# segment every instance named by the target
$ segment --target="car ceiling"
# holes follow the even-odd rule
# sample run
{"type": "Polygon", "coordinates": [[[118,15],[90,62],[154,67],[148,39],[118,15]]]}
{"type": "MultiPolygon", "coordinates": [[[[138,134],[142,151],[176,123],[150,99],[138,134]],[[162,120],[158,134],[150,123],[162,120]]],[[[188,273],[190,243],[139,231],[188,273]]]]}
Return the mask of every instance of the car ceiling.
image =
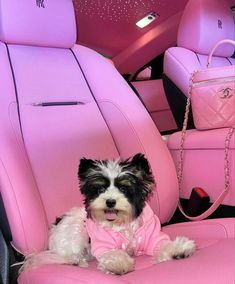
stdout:
{"type": "MultiPolygon", "coordinates": [[[[112,59],[120,72],[133,74],[140,68],[159,54],[163,52],[169,47],[175,45],[178,25],[184,8],[188,0],[179,0],[175,1],[169,0],[73,0],[75,9],[78,29],[78,43],[91,48],[112,59]],[[156,12],[159,16],[156,20],[148,26],[142,29],[136,26],[136,22],[148,14],[150,12],[156,12]]],[[[227,0],[230,6],[235,5],[235,0],[227,0]]]]}

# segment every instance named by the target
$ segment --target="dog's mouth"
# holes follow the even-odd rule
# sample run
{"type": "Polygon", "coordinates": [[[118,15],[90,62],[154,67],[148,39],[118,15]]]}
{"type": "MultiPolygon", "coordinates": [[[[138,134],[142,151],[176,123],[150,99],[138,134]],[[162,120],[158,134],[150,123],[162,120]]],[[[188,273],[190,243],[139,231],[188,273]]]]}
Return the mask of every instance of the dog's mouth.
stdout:
{"type": "Polygon", "coordinates": [[[105,209],[104,211],[106,220],[109,221],[113,221],[117,219],[118,217],[118,210],[114,209],[105,209]]]}

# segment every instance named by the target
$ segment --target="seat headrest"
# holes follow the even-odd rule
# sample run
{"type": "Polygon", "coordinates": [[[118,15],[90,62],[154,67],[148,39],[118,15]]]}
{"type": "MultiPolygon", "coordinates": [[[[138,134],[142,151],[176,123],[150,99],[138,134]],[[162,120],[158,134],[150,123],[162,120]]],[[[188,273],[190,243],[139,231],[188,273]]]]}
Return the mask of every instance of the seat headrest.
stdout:
{"type": "MultiPolygon", "coordinates": [[[[231,10],[227,3],[223,0],[190,0],[187,4],[183,13],[181,21],[179,26],[177,43],[179,47],[183,47],[189,49],[198,53],[208,55],[212,49],[215,44],[219,41],[225,39],[233,39],[234,41],[235,35],[234,22],[231,10]]],[[[234,51],[234,47],[229,45],[224,45],[217,49],[214,55],[224,57],[231,57],[234,51]]]]}
{"type": "Polygon", "coordinates": [[[75,17],[72,0],[0,0],[0,41],[10,44],[30,45],[37,46],[68,48],[72,47],[76,41],[76,26],[75,17]]]}

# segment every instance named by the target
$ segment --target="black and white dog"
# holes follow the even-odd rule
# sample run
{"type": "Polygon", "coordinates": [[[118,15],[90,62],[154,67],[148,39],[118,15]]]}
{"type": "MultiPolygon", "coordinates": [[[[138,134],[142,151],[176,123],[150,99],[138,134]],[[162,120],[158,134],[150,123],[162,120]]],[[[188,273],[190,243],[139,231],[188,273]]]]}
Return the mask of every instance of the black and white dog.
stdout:
{"type": "Polygon", "coordinates": [[[118,160],[99,160],[81,159],[78,172],[78,176],[80,181],[80,190],[84,197],[85,208],[73,208],[62,217],[57,224],[51,228],[49,240],[48,251],[43,252],[33,255],[27,257],[23,269],[31,268],[42,264],[55,263],[78,265],[82,267],[87,266],[90,259],[94,257],[98,260],[98,268],[107,273],[122,274],[126,273],[134,269],[134,256],[145,254],[153,256],[157,263],[174,259],[184,258],[192,255],[196,248],[195,242],[185,237],[178,237],[173,241],[170,240],[168,235],[162,232],[159,219],[153,212],[147,202],[154,184],[154,181],[148,161],[142,154],[137,154],[132,158],[124,161],[118,160]]]}

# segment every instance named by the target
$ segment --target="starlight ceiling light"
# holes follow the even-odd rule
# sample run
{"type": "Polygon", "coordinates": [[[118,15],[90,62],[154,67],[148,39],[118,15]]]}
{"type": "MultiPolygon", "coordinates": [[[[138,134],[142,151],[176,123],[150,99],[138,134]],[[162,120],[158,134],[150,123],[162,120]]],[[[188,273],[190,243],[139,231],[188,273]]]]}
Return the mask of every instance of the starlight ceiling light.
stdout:
{"type": "Polygon", "coordinates": [[[141,28],[143,28],[150,24],[151,23],[158,18],[158,15],[154,12],[152,12],[150,13],[136,23],[137,26],[141,28]]]}

